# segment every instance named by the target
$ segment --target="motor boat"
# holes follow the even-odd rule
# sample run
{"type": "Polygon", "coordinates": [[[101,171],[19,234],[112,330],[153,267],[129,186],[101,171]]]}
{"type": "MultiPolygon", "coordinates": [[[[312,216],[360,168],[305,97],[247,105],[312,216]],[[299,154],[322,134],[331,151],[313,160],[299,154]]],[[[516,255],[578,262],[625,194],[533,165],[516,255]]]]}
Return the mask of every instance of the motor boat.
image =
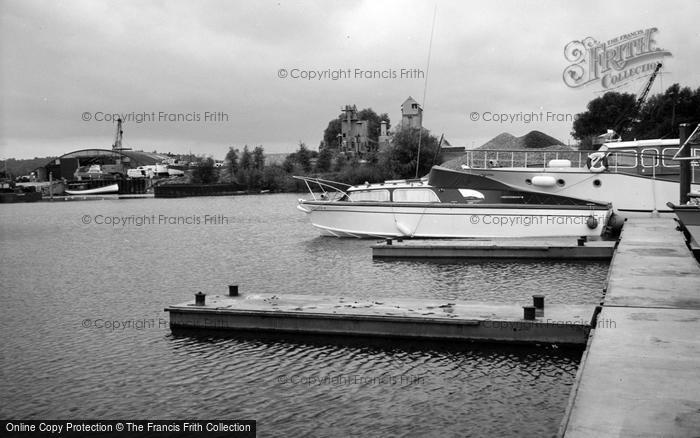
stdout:
{"type": "MultiPolygon", "coordinates": [[[[487,158],[486,151],[474,151],[473,156],[477,156],[476,152],[484,152],[484,160],[471,160],[460,169],[464,172],[493,179],[514,188],[542,193],[572,197],[606,203],[612,203],[617,212],[671,212],[667,205],[669,201],[677,204],[679,200],[679,186],[680,164],[673,157],[679,149],[679,139],[657,139],[655,140],[623,141],[606,143],[597,151],[587,153],[576,165],[572,165],[572,160],[559,158],[534,164],[532,156],[542,153],[527,151],[498,151],[499,160],[487,158]],[[519,166],[502,167],[499,163],[518,161],[519,166]]],[[[693,167],[691,190],[700,190],[700,169],[693,167]]],[[[560,152],[559,156],[574,158],[578,152],[560,152]]],[[[693,153],[698,154],[700,150],[696,148],[693,153]]]]}
{"type": "Polygon", "coordinates": [[[352,186],[317,178],[294,177],[305,182],[312,195],[312,199],[299,199],[297,208],[309,216],[310,223],[326,236],[368,238],[406,237],[411,238],[483,238],[587,236],[599,237],[611,228],[616,221],[610,204],[513,188],[490,178],[434,166],[426,179],[396,180],[352,186]]]}

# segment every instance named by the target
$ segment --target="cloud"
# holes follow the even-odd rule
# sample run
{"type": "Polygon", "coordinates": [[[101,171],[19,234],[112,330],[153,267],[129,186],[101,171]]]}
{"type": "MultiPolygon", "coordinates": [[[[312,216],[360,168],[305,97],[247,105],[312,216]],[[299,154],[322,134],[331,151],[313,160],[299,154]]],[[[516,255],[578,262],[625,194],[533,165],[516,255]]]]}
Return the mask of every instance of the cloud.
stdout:
{"type": "MultiPolygon", "coordinates": [[[[224,156],[229,145],[263,145],[268,152],[291,151],[302,141],[315,148],[328,121],[338,115],[341,105],[352,104],[388,113],[394,123],[400,118],[399,106],[409,94],[421,102],[425,93],[425,124],[436,133],[445,133],[453,145],[478,145],[505,130],[520,135],[537,128],[566,142],[571,126],[566,123],[518,124],[474,123],[467,117],[471,111],[526,112],[530,111],[579,112],[601,91],[592,87],[576,90],[564,86],[561,76],[567,64],[562,51],[567,42],[592,36],[601,40],[643,28],[658,27],[658,44],[674,53],[656,87],[668,87],[674,82],[693,87],[699,86],[696,57],[700,50],[700,38],[692,19],[700,13],[700,3],[684,3],[669,13],[669,7],[649,1],[638,2],[635,7],[598,1],[584,4],[515,1],[477,2],[438,1],[429,70],[427,64],[434,4],[415,1],[359,2],[323,1],[174,1],[122,2],[76,0],[68,1],[6,1],[1,4],[2,112],[0,116],[0,157],[60,155],[79,142],[84,147],[110,145],[114,127],[110,122],[82,121],[82,112],[196,114],[224,112],[228,122],[172,122],[126,123],[125,138],[138,147],[224,156]],[[314,80],[279,78],[278,71],[326,72],[351,70],[350,78],[314,80]],[[356,78],[355,70],[399,73],[402,68],[428,73],[427,91],[425,78],[356,78]]],[[[642,84],[636,81],[623,91],[637,92],[642,84]]]]}

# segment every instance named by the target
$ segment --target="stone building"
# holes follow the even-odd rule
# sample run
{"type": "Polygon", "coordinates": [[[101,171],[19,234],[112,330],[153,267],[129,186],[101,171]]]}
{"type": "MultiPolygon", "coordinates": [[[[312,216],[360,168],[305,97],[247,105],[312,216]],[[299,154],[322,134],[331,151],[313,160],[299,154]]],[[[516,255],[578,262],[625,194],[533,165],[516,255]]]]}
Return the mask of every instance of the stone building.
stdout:
{"type": "Polygon", "coordinates": [[[359,120],[357,113],[357,109],[355,105],[347,105],[342,109],[343,113],[341,121],[340,150],[344,152],[348,152],[360,155],[369,151],[369,138],[368,121],[364,120],[359,120]]]}

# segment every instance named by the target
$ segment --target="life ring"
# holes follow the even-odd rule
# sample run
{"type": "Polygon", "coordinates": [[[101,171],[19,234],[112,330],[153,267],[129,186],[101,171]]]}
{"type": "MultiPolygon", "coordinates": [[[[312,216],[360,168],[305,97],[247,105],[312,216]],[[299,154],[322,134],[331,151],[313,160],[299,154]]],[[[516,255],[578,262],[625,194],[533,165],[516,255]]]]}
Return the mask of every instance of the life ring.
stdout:
{"type": "Polygon", "coordinates": [[[608,161],[607,154],[603,152],[596,152],[589,155],[588,156],[586,164],[588,168],[591,172],[598,173],[605,171],[608,167],[608,161]]]}

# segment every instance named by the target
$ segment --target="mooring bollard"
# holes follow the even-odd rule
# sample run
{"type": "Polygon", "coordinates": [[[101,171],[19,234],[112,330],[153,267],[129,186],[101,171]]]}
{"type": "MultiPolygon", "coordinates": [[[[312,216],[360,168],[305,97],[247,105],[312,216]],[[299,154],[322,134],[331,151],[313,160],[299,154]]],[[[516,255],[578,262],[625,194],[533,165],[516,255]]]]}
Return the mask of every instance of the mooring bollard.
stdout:
{"type": "Polygon", "coordinates": [[[545,296],[543,295],[534,295],[532,296],[533,300],[533,304],[536,310],[536,316],[540,317],[544,316],[544,308],[545,296]]]}
{"type": "Polygon", "coordinates": [[[536,316],[536,310],[534,306],[523,306],[524,316],[522,317],[526,320],[535,320],[536,316]]]}
{"type": "Polygon", "coordinates": [[[200,306],[204,306],[205,304],[205,300],[206,294],[205,294],[200,291],[196,294],[195,295],[195,305],[200,306]]]}
{"type": "Polygon", "coordinates": [[[587,240],[587,237],[585,236],[581,236],[583,237],[579,237],[577,241],[579,247],[580,246],[584,246],[584,244],[587,240]]]}
{"type": "Polygon", "coordinates": [[[238,285],[229,285],[229,296],[234,297],[239,295],[238,289],[238,285]]]}

